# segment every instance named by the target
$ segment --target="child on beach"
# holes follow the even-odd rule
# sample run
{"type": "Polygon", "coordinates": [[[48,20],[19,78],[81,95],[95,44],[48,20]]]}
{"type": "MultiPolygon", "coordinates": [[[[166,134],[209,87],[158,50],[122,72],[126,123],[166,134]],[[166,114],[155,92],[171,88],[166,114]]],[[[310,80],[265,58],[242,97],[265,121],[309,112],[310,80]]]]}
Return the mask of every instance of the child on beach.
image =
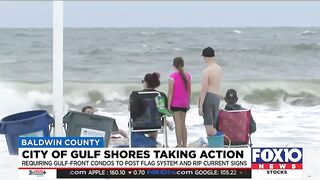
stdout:
{"type": "MultiPolygon", "coordinates": [[[[226,104],[225,106],[225,110],[229,111],[238,110],[246,110],[239,104],[237,104],[238,99],[237,95],[237,91],[233,89],[228,89],[226,93],[225,100],[226,104]]],[[[250,134],[254,133],[256,130],[256,124],[253,118],[251,112],[250,115],[250,134]]]]}
{"type": "MultiPolygon", "coordinates": [[[[91,106],[86,106],[82,108],[82,112],[85,113],[94,114],[94,108],[91,106]]],[[[128,138],[128,137],[127,133],[123,130],[122,129],[118,129],[118,131],[114,132],[112,132],[112,135],[116,135],[119,134],[124,138],[128,138]]],[[[113,138],[112,136],[111,138],[113,138]]]]}
{"type": "Polygon", "coordinates": [[[173,111],[173,117],[175,122],[176,132],[177,147],[187,147],[187,131],[185,123],[186,113],[189,109],[191,92],[191,78],[190,74],[184,71],[184,61],[181,57],[177,57],[173,59],[173,64],[175,72],[171,73],[169,77],[168,100],[168,106],[171,111],[173,111]]]}

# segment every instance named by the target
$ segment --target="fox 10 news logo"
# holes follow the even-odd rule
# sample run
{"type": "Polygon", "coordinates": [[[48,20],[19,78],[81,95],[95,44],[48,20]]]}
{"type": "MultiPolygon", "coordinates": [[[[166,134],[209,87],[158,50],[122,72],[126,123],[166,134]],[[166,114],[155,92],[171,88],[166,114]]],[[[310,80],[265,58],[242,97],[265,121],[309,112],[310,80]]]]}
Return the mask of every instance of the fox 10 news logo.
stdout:
{"type": "Polygon", "coordinates": [[[252,148],[252,173],[253,177],[287,177],[285,178],[292,177],[302,177],[303,172],[303,152],[302,148],[252,148]]]}

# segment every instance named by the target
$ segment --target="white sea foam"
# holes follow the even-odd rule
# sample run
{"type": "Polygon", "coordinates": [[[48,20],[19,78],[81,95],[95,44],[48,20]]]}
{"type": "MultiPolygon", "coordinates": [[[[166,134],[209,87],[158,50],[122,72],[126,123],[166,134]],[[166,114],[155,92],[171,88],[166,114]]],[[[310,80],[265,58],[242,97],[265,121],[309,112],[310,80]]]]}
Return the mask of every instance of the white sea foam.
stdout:
{"type": "Polygon", "coordinates": [[[35,105],[30,102],[27,101],[26,96],[24,93],[20,93],[12,89],[7,88],[0,85],[0,97],[1,101],[0,106],[0,117],[1,117],[12,114],[17,112],[24,111],[35,108],[35,105]]]}
{"type": "Polygon", "coordinates": [[[141,34],[148,35],[154,35],[158,33],[154,32],[148,32],[142,31],[141,34]]]}
{"type": "MultiPolygon", "coordinates": [[[[284,102],[280,103],[278,107],[273,108],[268,105],[260,104],[251,104],[241,99],[241,104],[246,107],[251,107],[253,117],[257,124],[257,130],[252,136],[253,145],[256,147],[266,147],[271,146],[275,147],[292,146],[304,146],[304,161],[305,175],[304,179],[313,179],[320,176],[315,167],[315,157],[319,150],[320,132],[320,121],[317,120],[320,115],[320,105],[310,107],[294,106],[284,102]]],[[[39,91],[33,90],[11,89],[7,86],[0,86],[1,99],[5,102],[0,105],[7,104],[8,106],[0,108],[0,110],[4,110],[7,112],[1,111],[0,117],[3,117],[3,112],[6,114],[11,113],[15,113],[19,111],[29,110],[29,108],[36,108],[37,104],[50,105],[52,98],[48,92],[39,91]]],[[[102,97],[111,101],[108,106],[112,106],[113,102],[127,93],[124,89],[124,85],[112,85],[112,91],[107,84],[103,89],[101,85],[94,85],[94,87],[80,89],[78,94],[68,90],[67,93],[66,102],[75,102],[77,98],[82,98],[76,96],[85,96],[87,91],[98,87],[107,92],[102,97]]],[[[191,105],[190,111],[188,111],[186,121],[188,132],[188,142],[191,143],[202,137],[206,136],[202,118],[198,114],[197,105],[191,105]]],[[[16,164],[17,160],[17,156],[9,156],[4,136],[0,134],[0,152],[2,156],[0,163],[0,174],[3,179],[9,179],[17,176],[16,164]]],[[[119,128],[126,130],[129,117],[129,113],[126,106],[122,104],[122,109],[111,113],[108,108],[96,106],[97,114],[115,118],[119,128]]],[[[169,141],[169,146],[173,148],[176,144],[174,131],[168,131],[169,141]]],[[[69,109],[80,110],[76,107],[67,108],[71,104],[66,104],[65,110],[69,109]]],[[[251,92],[250,87],[246,85],[245,91],[240,92],[251,92]]],[[[78,88],[83,86],[81,85],[72,86],[77,88],[73,91],[78,92],[78,88]]],[[[88,99],[77,100],[80,104],[88,99]]],[[[160,134],[159,140],[161,143],[163,138],[160,134]]],[[[298,91],[297,89],[292,89],[292,93],[298,91]]],[[[172,117],[167,120],[173,121],[172,117]]],[[[303,88],[307,89],[308,85],[303,88]]],[[[290,85],[288,88],[292,88],[290,85]]]]}
{"type": "Polygon", "coordinates": [[[172,48],[177,51],[182,51],[182,49],[180,48],[172,48]]]}
{"type": "MultiPolygon", "coordinates": [[[[320,116],[319,84],[314,81],[287,81],[283,82],[263,81],[247,81],[245,82],[224,82],[222,89],[224,93],[228,88],[235,87],[238,91],[239,101],[244,107],[251,108],[253,116],[257,123],[257,132],[253,134],[253,139],[256,145],[267,145],[271,143],[276,145],[297,144],[310,146],[319,141],[320,133],[316,130],[320,128],[320,122],[315,120],[320,116]],[[283,128],[284,124],[286,128],[283,128]]],[[[92,105],[97,109],[97,113],[108,116],[115,117],[120,128],[127,129],[127,123],[129,118],[128,105],[128,99],[132,90],[139,90],[141,85],[129,84],[78,83],[72,82],[66,82],[64,90],[65,114],[68,109],[79,110],[86,105],[92,105]]],[[[38,84],[20,83],[0,83],[0,98],[2,101],[0,109],[0,118],[18,112],[36,109],[46,109],[52,113],[52,92],[51,88],[47,88],[47,84],[38,84]]],[[[199,92],[194,90],[200,89],[200,83],[194,83],[193,88],[191,109],[187,114],[186,124],[190,135],[189,140],[191,142],[201,137],[205,136],[205,130],[203,126],[203,119],[198,115],[197,102],[199,92]]],[[[169,142],[173,147],[175,144],[175,138],[171,138],[169,142]]],[[[175,137],[174,132],[169,132],[169,134],[175,137]]],[[[160,91],[167,92],[164,88],[160,91]]],[[[222,107],[225,102],[221,102],[222,107]]],[[[174,120],[170,117],[169,120],[174,120]]]]}
{"type": "Polygon", "coordinates": [[[27,101],[30,102],[32,103],[30,104],[38,104],[46,106],[52,105],[53,101],[53,98],[51,93],[42,93],[38,91],[31,91],[27,93],[27,101]]]}
{"type": "Polygon", "coordinates": [[[233,30],[234,33],[238,34],[242,34],[242,31],[240,30],[233,30]]]}
{"type": "Polygon", "coordinates": [[[318,33],[316,31],[312,31],[306,30],[298,34],[298,35],[302,36],[300,35],[314,35],[318,33]]]}

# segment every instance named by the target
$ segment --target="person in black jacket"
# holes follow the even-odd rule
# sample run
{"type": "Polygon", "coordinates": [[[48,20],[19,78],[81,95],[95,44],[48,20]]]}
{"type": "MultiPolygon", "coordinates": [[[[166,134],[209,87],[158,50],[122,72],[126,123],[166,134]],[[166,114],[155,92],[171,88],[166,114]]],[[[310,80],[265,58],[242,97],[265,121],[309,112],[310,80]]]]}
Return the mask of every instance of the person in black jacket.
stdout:
{"type": "MultiPolygon", "coordinates": [[[[246,109],[240,106],[242,105],[238,104],[237,103],[238,99],[236,90],[232,89],[228,89],[226,93],[225,100],[226,104],[225,106],[225,110],[229,111],[232,110],[244,110],[246,109]]],[[[256,130],[256,124],[253,118],[251,112],[250,115],[250,134],[254,133],[256,130]]]]}

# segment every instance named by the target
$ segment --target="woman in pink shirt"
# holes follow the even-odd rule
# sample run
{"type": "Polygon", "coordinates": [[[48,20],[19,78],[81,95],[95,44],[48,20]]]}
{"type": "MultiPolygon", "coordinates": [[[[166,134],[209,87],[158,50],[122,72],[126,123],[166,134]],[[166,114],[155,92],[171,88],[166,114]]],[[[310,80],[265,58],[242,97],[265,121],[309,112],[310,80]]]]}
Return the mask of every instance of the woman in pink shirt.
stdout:
{"type": "Polygon", "coordinates": [[[181,57],[177,57],[173,59],[173,64],[175,72],[171,73],[169,77],[168,100],[168,106],[171,111],[173,111],[173,116],[175,123],[176,135],[177,143],[177,147],[186,147],[187,143],[187,131],[185,123],[186,113],[189,109],[190,98],[191,92],[191,77],[189,73],[185,72],[183,68],[185,63],[181,57]]]}

